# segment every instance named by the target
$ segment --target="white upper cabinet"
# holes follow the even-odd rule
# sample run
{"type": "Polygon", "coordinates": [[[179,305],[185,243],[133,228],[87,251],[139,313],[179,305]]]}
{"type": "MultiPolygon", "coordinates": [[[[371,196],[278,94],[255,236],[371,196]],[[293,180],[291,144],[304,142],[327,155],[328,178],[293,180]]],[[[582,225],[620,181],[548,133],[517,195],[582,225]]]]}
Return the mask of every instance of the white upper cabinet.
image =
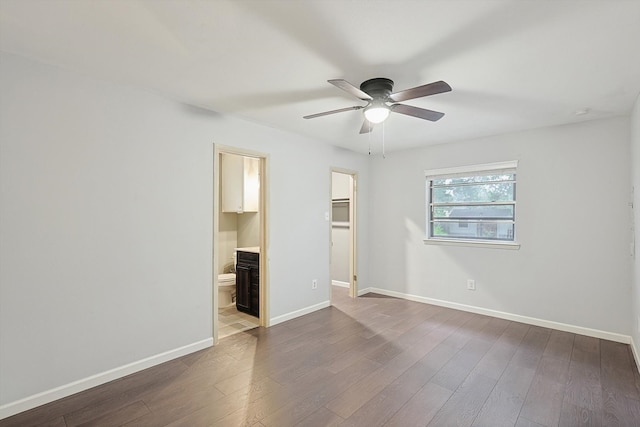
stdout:
{"type": "Polygon", "coordinates": [[[259,159],[230,154],[222,153],[221,158],[222,212],[233,212],[237,213],[250,212],[258,212],[259,200],[259,159]]]}
{"type": "Polygon", "coordinates": [[[351,176],[347,174],[336,172],[332,172],[332,199],[337,200],[350,199],[351,176]]]}

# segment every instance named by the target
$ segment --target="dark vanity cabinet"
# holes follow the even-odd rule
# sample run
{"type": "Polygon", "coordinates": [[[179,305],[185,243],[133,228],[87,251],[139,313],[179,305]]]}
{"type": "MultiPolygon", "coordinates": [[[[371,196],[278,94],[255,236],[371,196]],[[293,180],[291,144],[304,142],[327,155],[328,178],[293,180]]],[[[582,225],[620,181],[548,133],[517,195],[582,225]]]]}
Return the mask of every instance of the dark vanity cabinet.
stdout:
{"type": "Polygon", "coordinates": [[[254,316],[259,317],[259,254],[254,252],[237,251],[236,279],[236,306],[239,311],[247,313],[254,316]]]}

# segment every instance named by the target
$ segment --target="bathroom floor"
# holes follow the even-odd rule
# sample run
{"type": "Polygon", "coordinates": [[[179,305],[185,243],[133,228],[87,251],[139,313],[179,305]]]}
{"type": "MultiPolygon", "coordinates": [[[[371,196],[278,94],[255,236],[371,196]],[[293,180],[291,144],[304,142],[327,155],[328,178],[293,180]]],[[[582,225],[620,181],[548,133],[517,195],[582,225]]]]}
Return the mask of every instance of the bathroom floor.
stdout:
{"type": "Polygon", "coordinates": [[[245,313],[239,312],[233,304],[232,306],[220,309],[218,315],[219,322],[218,335],[218,339],[222,338],[241,332],[258,327],[259,325],[259,320],[258,318],[245,313]]]}

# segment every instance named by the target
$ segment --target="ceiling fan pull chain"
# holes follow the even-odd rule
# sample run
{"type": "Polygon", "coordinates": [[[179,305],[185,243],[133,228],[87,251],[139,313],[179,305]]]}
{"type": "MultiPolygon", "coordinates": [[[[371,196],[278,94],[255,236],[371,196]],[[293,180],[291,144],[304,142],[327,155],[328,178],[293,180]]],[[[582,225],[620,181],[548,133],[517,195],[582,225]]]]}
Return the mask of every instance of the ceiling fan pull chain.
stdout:
{"type": "Polygon", "coordinates": [[[368,150],[370,156],[371,154],[371,128],[368,133],[368,150]]]}

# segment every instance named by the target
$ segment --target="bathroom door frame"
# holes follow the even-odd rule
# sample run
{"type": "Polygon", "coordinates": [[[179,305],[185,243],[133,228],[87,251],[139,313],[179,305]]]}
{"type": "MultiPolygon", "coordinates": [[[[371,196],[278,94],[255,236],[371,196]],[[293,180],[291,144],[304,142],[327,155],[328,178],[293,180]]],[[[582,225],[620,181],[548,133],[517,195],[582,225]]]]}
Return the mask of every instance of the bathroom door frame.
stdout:
{"type": "Polygon", "coordinates": [[[218,259],[219,241],[220,179],[220,160],[221,154],[232,154],[259,159],[259,183],[260,243],[260,254],[259,261],[260,277],[259,290],[260,294],[259,301],[259,325],[265,327],[270,326],[269,297],[268,245],[269,241],[268,219],[269,211],[269,194],[268,190],[269,174],[269,155],[261,152],[217,144],[214,143],[213,174],[213,239],[212,303],[212,333],[214,344],[218,344],[218,275],[219,263],[218,259]]]}
{"type": "MultiPolygon", "coordinates": [[[[332,178],[334,172],[351,176],[351,184],[349,192],[349,287],[349,295],[352,299],[358,296],[357,252],[357,190],[358,172],[353,170],[335,167],[331,167],[329,175],[330,183],[330,195],[329,199],[330,207],[330,223],[333,222],[332,210],[333,182],[332,178]]],[[[329,255],[330,264],[329,267],[331,273],[333,239],[332,232],[332,225],[329,229],[330,236],[329,255]]],[[[331,300],[331,290],[330,292],[330,302],[331,300]]],[[[332,289],[332,284],[329,288],[332,289]]]]}

